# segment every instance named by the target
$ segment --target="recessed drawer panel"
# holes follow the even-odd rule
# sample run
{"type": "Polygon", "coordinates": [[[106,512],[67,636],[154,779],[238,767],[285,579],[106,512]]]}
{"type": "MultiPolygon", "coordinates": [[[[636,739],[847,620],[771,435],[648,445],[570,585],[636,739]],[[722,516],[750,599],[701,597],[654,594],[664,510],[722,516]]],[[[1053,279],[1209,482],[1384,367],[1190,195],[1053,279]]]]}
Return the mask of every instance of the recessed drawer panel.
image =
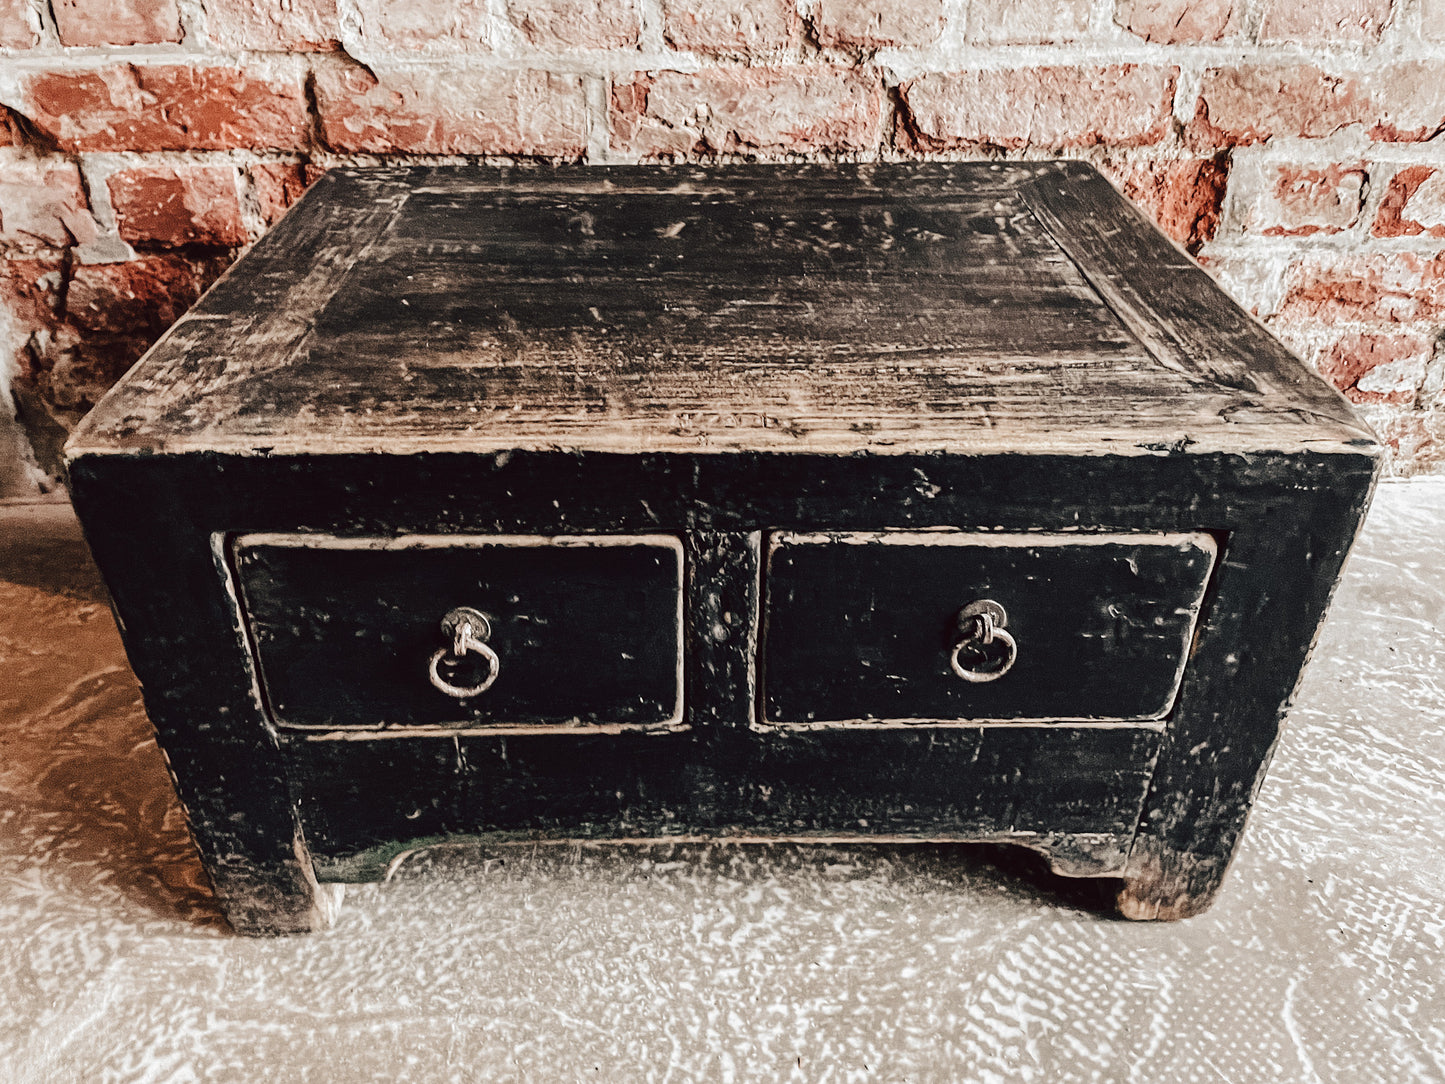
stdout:
{"type": "Polygon", "coordinates": [[[1164,718],[1173,707],[1216,549],[1214,538],[1204,533],[1159,535],[991,534],[968,532],[887,532],[815,535],[781,534],[772,536],[767,565],[762,677],[764,722],[798,725],[883,722],[1110,720],[1143,722],[1164,718]]]}
{"type": "Polygon", "coordinates": [[[549,538],[525,536],[413,536],[394,539],[344,539],[326,535],[252,535],[237,537],[231,546],[240,598],[267,706],[278,726],[318,730],[500,727],[504,728],[647,727],[677,725],[681,717],[681,544],[671,536],[549,538]]]}

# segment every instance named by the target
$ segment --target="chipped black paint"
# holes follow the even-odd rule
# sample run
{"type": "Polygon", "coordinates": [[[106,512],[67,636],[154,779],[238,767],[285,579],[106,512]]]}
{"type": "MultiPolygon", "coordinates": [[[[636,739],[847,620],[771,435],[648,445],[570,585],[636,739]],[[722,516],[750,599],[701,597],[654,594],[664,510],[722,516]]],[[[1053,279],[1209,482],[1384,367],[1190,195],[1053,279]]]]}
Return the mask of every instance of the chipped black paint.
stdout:
{"type": "Polygon", "coordinates": [[[74,499],[122,620],[126,644],[219,896],[239,930],[306,929],[322,919],[313,877],[371,876],[407,840],[451,835],[629,838],[657,835],[874,836],[1015,841],[1040,848],[1068,873],[1127,877],[1123,908],[1136,917],[1178,917],[1207,907],[1233,850],[1289,698],[1373,484],[1379,453],[1346,404],[1249,319],[1085,166],[1044,164],[694,170],[335,170],[163,340],[74,435],[68,452],[74,499]],[[269,719],[234,584],[230,551],[238,536],[266,532],[385,538],[413,535],[671,535],[683,544],[684,730],[313,740],[269,719]],[[1219,546],[1174,710],[1162,723],[770,729],[758,712],[764,546],[778,532],[933,530],[1209,535],[1219,546]],[[422,282],[415,311],[390,301],[403,281],[422,282]],[[655,228],[675,210],[687,247],[655,228]],[[585,210],[591,233],[562,229],[585,210]]]}
{"type": "MultiPolygon", "coordinates": [[[[537,539],[446,536],[427,545],[389,548],[295,535],[238,539],[231,554],[260,682],[273,723],[282,727],[321,729],[375,729],[456,726],[615,724],[654,727],[678,720],[682,649],[679,624],[682,553],[665,539],[607,538],[607,545],[587,545],[585,539],[548,545],[537,539]],[[440,633],[440,618],[462,604],[483,612],[490,624],[488,643],[500,659],[494,683],[482,696],[451,698],[425,680],[430,657],[451,643],[440,633]]],[[[446,681],[474,686],[479,677],[448,652],[446,681]]]]}
{"type": "Polygon", "coordinates": [[[782,537],[770,554],[764,610],[763,679],[767,721],[798,724],[844,720],[1151,720],[1169,714],[1204,586],[1213,565],[1214,541],[1208,536],[1170,540],[1113,535],[1012,535],[972,532],[930,532],[869,536],[782,537]],[[999,601],[1018,646],[1016,663],[999,680],[974,684],[959,680],[948,663],[950,650],[960,639],[957,616],[965,604],[981,599],[999,601]]]}

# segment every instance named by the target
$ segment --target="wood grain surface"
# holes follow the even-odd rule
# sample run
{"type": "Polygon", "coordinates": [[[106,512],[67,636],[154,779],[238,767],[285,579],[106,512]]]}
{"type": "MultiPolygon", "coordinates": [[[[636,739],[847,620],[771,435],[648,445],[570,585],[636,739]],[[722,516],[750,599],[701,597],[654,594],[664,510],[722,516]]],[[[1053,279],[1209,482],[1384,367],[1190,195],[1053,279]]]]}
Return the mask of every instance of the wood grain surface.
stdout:
{"type": "Polygon", "coordinates": [[[75,434],[73,450],[296,452],[540,449],[1002,452],[1034,449],[1137,452],[1172,446],[1241,450],[1261,446],[1327,450],[1370,439],[1343,403],[1087,167],[1071,163],[971,164],[813,167],[334,170],[169,333],[75,434]]]}

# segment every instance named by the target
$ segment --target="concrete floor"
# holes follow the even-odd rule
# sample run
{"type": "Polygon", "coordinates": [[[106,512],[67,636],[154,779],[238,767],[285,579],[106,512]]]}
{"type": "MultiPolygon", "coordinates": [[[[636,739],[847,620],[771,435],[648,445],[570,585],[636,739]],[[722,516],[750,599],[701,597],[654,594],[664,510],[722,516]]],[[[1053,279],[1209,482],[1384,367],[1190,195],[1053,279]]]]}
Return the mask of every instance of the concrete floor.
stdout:
{"type": "Polygon", "coordinates": [[[556,848],[484,856],[462,851],[420,855],[390,883],[352,889],[335,930],[276,942],[232,937],[215,913],[95,577],[66,508],[0,508],[0,1083],[660,1080],[1295,1082],[1445,1081],[1445,481],[1383,485],[1298,698],[1230,879],[1212,912],[1180,925],[1125,924],[1085,908],[1082,893],[984,851],[869,847],[679,847],[620,851],[556,848]]]}

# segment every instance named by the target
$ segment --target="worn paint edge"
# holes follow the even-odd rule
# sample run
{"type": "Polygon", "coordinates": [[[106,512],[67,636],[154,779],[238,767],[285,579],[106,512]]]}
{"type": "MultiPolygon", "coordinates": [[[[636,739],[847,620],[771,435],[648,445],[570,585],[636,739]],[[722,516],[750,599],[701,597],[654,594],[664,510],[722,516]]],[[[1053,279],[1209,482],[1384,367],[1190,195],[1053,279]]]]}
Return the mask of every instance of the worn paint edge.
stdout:
{"type": "Polygon", "coordinates": [[[350,742],[396,739],[533,736],[544,735],[585,736],[603,736],[627,734],[665,735],[689,731],[693,727],[686,722],[636,723],[584,723],[528,724],[490,723],[470,725],[427,724],[423,725],[393,724],[379,727],[358,725],[344,728],[325,727],[319,724],[292,724],[277,721],[277,728],[288,736],[309,742],[345,741],[350,742]]]}
{"type": "Polygon", "coordinates": [[[277,742],[277,733],[267,699],[259,675],[258,654],[244,603],[237,574],[230,556],[229,537],[223,530],[210,534],[209,543],[212,559],[221,581],[232,627],[244,660],[249,696],[263,727],[273,742],[277,742]]]}
{"type": "MultiPolygon", "coordinates": [[[[331,729],[277,723],[287,737],[310,742],[337,741],[366,741],[405,738],[449,738],[546,735],[591,736],[633,733],[663,735],[691,730],[691,725],[653,724],[487,724],[471,726],[431,726],[396,724],[387,727],[331,729]]],[[[1086,729],[1132,729],[1162,732],[1168,728],[1168,718],[1139,720],[1053,716],[1048,718],[984,719],[916,718],[912,719],[819,721],[807,723],[751,723],[749,729],[757,732],[877,729],[991,729],[1032,727],[1047,728],[1056,727],[1086,729]]]]}
{"type": "Polygon", "coordinates": [[[261,546],[295,548],[386,550],[505,547],[595,548],[605,546],[650,546],[673,549],[681,562],[683,549],[680,537],[669,534],[618,535],[610,534],[583,535],[457,534],[408,534],[388,536],[346,536],[320,532],[297,531],[244,533],[234,536],[233,545],[237,547],[261,546]]]}
{"type": "Polygon", "coordinates": [[[342,859],[316,859],[318,876],[324,884],[390,882],[407,861],[433,850],[484,847],[512,850],[540,847],[583,847],[600,849],[626,846],[656,848],[677,845],[862,845],[903,846],[949,844],[1004,844],[1024,847],[1047,858],[1057,875],[1077,877],[1119,877],[1122,865],[1087,874],[1071,873],[1052,864],[1051,846],[1058,840],[1120,846],[1122,837],[1109,833],[1025,832],[1012,831],[927,834],[913,835],[896,833],[880,834],[823,832],[817,833],[760,834],[755,832],[607,837],[529,835],[521,831],[427,836],[373,847],[342,859]]]}
{"type": "Polygon", "coordinates": [[[1375,455],[1380,447],[1368,437],[1310,436],[1281,439],[1281,426],[1247,425],[1231,421],[1230,428],[1204,431],[1123,429],[1082,431],[1079,435],[1048,434],[1046,447],[1023,436],[991,437],[986,430],[924,445],[903,440],[874,442],[855,433],[813,433],[795,442],[749,443],[728,437],[738,430],[701,431],[688,437],[662,432],[640,436],[634,427],[567,439],[517,437],[504,432],[486,436],[475,434],[342,434],[333,432],[289,439],[272,435],[252,439],[212,432],[181,436],[72,441],[65,446],[67,464],[86,456],[135,456],[210,453],[239,457],[453,454],[492,455],[511,452],[572,454],[599,453],[704,455],[727,454],[923,456],[1066,455],[1071,457],[1290,454],[1301,453],[1375,455]]]}
{"type": "Polygon", "coordinates": [[[1004,548],[1031,546],[1146,545],[1181,548],[1192,545],[1213,557],[1217,556],[1217,543],[1209,532],[1118,532],[1093,529],[1080,525],[1066,531],[1012,532],[1000,533],[986,530],[943,527],[921,530],[911,528],[862,531],[775,532],[769,535],[768,557],[784,546],[844,544],[855,545],[962,546],[1004,548]]]}

